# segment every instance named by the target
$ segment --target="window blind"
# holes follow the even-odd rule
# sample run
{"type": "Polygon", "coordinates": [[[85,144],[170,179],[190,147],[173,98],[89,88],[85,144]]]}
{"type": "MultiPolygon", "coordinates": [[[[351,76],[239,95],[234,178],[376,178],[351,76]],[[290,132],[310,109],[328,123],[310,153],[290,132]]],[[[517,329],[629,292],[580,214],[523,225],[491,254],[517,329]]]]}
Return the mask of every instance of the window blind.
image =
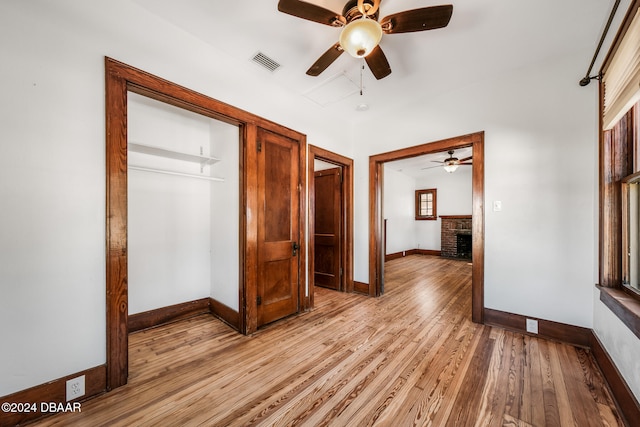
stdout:
{"type": "Polygon", "coordinates": [[[633,105],[640,100],[640,7],[636,12],[631,24],[611,60],[603,75],[604,93],[603,129],[607,130],[612,128],[633,105]]]}

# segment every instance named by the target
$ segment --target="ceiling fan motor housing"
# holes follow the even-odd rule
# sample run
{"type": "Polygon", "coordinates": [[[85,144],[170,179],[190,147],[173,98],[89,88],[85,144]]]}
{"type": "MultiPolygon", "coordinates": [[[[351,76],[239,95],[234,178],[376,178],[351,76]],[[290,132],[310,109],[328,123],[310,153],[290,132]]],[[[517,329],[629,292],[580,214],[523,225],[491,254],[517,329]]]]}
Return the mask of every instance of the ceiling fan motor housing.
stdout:
{"type": "MultiPolygon", "coordinates": [[[[348,23],[363,16],[358,8],[358,0],[349,0],[344,6],[342,14],[345,18],[348,23]]],[[[364,0],[364,6],[369,5],[369,9],[370,8],[374,7],[374,0],[364,0]]],[[[378,20],[379,14],[379,9],[372,14],[368,16],[371,19],[378,20]]]]}

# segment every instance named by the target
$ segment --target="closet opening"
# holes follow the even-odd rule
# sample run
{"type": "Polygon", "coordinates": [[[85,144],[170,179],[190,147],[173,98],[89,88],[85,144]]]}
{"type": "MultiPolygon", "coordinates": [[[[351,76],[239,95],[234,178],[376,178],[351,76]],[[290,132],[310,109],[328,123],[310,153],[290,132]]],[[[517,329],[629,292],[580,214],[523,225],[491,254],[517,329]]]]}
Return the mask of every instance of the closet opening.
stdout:
{"type": "Polygon", "coordinates": [[[105,58],[106,267],[106,382],[108,391],[126,385],[128,376],[128,336],[130,331],[208,311],[242,334],[253,334],[265,321],[265,306],[270,308],[268,321],[274,321],[270,301],[275,299],[282,276],[290,275],[287,311],[279,310],[276,314],[290,315],[311,308],[306,293],[306,276],[298,273],[306,270],[306,216],[299,213],[306,211],[306,175],[298,172],[306,165],[306,135],[110,58],[105,58]],[[273,222],[287,214],[291,236],[283,236],[279,246],[288,246],[286,261],[267,257],[272,247],[273,222]],[[265,196],[281,188],[279,167],[290,172],[289,194],[268,201],[290,200],[290,203],[264,203],[265,196]],[[286,168],[280,160],[287,157],[286,168]],[[169,268],[179,263],[180,269],[169,268]]]}
{"type": "Polygon", "coordinates": [[[129,332],[210,311],[211,300],[239,312],[240,272],[240,127],[129,91],[127,95],[127,135],[128,297],[129,332]]]}

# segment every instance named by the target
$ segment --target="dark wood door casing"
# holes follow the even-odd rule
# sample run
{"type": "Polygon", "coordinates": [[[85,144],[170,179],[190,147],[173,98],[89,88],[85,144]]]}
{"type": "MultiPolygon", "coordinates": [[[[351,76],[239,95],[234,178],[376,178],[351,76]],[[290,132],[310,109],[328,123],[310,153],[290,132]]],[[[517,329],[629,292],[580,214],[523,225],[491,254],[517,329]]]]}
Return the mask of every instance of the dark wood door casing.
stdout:
{"type": "Polygon", "coordinates": [[[383,237],[382,196],[384,166],[385,162],[466,147],[472,147],[473,164],[472,175],[472,261],[473,265],[472,276],[472,320],[477,323],[483,323],[484,319],[484,132],[478,132],[375,155],[369,157],[369,296],[380,296],[383,292],[384,256],[383,237]]]}
{"type": "Polygon", "coordinates": [[[341,168],[338,167],[315,172],[315,206],[314,219],[315,223],[314,236],[315,240],[314,271],[314,281],[316,285],[336,290],[342,290],[341,269],[341,246],[342,226],[341,222],[342,214],[342,188],[341,184],[342,178],[341,168]]]}
{"type": "Polygon", "coordinates": [[[353,204],[354,160],[336,153],[313,145],[309,145],[308,167],[309,225],[308,248],[309,248],[308,265],[309,286],[308,307],[314,307],[314,278],[315,238],[314,234],[315,226],[314,212],[316,207],[315,196],[315,182],[314,178],[315,166],[315,160],[321,160],[335,165],[342,170],[342,202],[343,209],[341,221],[343,228],[341,243],[341,263],[343,268],[342,277],[344,292],[355,292],[355,283],[353,279],[354,264],[353,249],[354,245],[353,232],[353,204]]]}
{"type": "MultiPolygon", "coordinates": [[[[209,117],[239,126],[240,130],[240,214],[239,245],[240,249],[239,278],[239,323],[233,326],[247,335],[257,330],[257,309],[256,304],[258,273],[258,252],[257,248],[258,228],[257,212],[258,204],[257,149],[258,127],[297,142],[298,165],[306,165],[306,136],[298,132],[110,58],[105,58],[106,170],[106,331],[107,348],[106,363],[107,389],[113,389],[126,384],[128,375],[128,300],[127,277],[127,93],[132,92],[209,117]]],[[[299,215],[298,223],[293,226],[298,230],[300,271],[306,271],[306,254],[305,215],[299,215]]],[[[299,212],[306,212],[306,174],[299,174],[299,212]]],[[[298,305],[300,310],[309,308],[308,301],[299,295],[298,305]]],[[[299,275],[299,290],[305,290],[305,275],[299,275]]]]}

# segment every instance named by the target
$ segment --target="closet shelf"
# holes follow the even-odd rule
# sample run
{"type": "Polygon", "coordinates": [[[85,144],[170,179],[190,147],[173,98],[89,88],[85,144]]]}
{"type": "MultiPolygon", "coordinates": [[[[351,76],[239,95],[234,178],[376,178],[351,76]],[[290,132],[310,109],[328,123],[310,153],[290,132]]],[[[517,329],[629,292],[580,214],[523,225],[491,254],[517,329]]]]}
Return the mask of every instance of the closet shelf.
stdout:
{"type": "Polygon", "coordinates": [[[178,176],[193,178],[202,179],[212,181],[221,182],[225,182],[224,178],[214,177],[206,175],[201,175],[179,172],[161,169],[156,169],[152,168],[130,165],[127,167],[132,170],[136,170],[141,171],[178,176]]]}
{"type": "Polygon", "coordinates": [[[151,155],[159,156],[177,160],[199,163],[201,166],[214,164],[219,161],[219,159],[212,157],[201,155],[194,155],[161,148],[137,143],[129,142],[128,147],[130,151],[151,155]]]}
{"type": "MultiPolygon", "coordinates": [[[[213,164],[221,160],[213,157],[201,155],[195,155],[166,149],[148,145],[131,142],[128,142],[128,150],[134,152],[177,160],[190,162],[199,164],[201,173],[205,166],[213,164]]],[[[194,178],[220,182],[224,182],[223,178],[214,177],[207,175],[201,175],[174,171],[170,170],[145,167],[133,165],[128,165],[129,169],[147,172],[194,178]]]]}

